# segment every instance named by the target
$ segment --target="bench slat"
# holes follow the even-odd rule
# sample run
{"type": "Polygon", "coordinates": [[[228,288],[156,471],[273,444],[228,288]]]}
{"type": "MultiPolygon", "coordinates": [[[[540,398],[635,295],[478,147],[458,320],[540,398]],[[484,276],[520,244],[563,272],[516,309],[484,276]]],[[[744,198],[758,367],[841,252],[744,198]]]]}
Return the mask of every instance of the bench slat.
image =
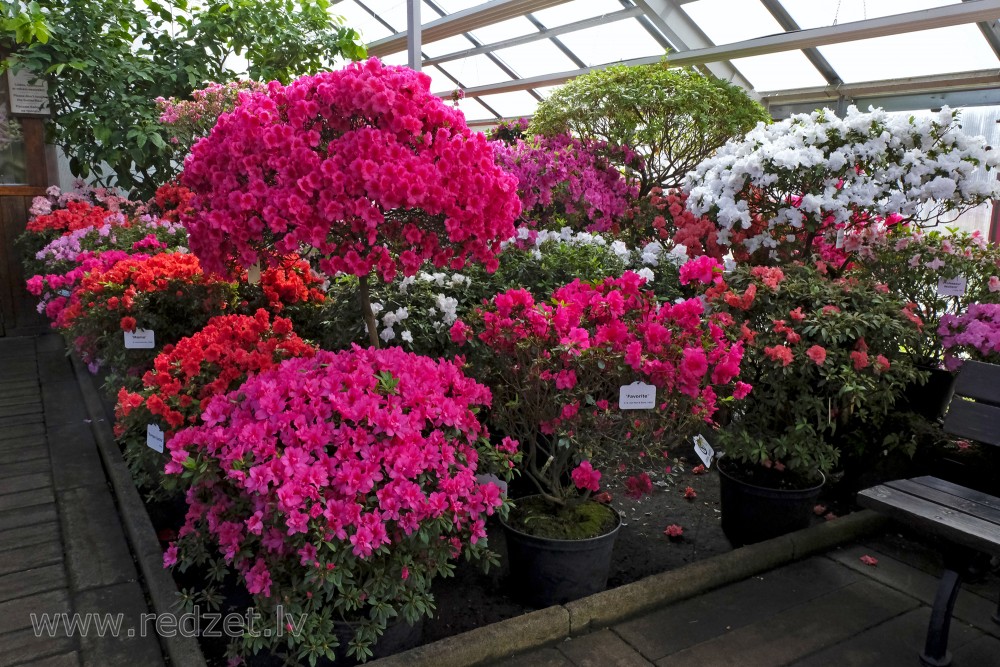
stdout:
{"type": "Polygon", "coordinates": [[[863,506],[886,514],[908,525],[914,526],[946,538],[958,544],[1000,555],[1000,526],[965,514],[944,508],[937,504],[885,485],[878,485],[858,493],[858,502],[863,506]]]}
{"type": "Polygon", "coordinates": [[[956,397],[951,403],[944,424],[944,429],[947,433],[979,442],[992,445],[1000,445],[1000,407],[963,400],[956,397]]]}
{"type": "Polygon", "coordinates": [[[955,387],[955,394],[972,398],[978,401],[1000,405],[1000,365],[986,363],[974,361],[966,361],[962,365],[957,377],[955,387]]]}
{"type": "Polygon", "coordinates": [[[896,489],[928,501],[936,503],[948,509],[963,513],[991,523],[996,524],[998,532],[1000,532],[1000,508],[993,508],[988,505],[979,503],[958,492],[943,491],[921,483],[917,480],[896,480],[885,484],[889,487],[896,489]]]}
{"type": "Polygon", "coordinates": [[[910,480],[952,495],[956,495],[994,510],[1000,511],[1000,497],[993,496],[982,492],[959,485],[949,481],[931,476],[921,476],[910,480]]]}

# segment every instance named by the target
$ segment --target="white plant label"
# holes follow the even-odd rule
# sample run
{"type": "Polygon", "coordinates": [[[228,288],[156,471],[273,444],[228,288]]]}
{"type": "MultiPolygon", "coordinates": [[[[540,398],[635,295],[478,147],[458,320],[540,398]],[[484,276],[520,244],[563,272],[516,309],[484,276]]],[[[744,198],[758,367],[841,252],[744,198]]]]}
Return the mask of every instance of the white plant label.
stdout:
{"type": "Polygon", "coordinates": [[[128,331],[124,332],[124,347],[127,349],[153,349],[155,346],[155,336],[153,330],[143,329],[137,329],[130,332],[128,331]]]}
{"type": "Polygon", "coordinates": [[[635,382],[629,385],[620,386],[619,405],[620,409],[625,410],[652,409],[656,407],[656,387],[639,382],[635,382]]]}
{"type": "Polygon", "coordinates": [[[937,290],[938,294],[942,296],[962,296],[966,293],[967,283],[967,278],[963,275],[959,275],[954,278],[950,279],[939,278],[937,290]]]}
{"type": "Polygon", "coordinates": [[[159,453],[163,453],[164,449],[164,433],[156,424],[147,424],[147,446],[159,453]]]}
{"type": "Polygon", "coordinates": [[[836,239],[836,243],[835,247],[838,249],[843,248],[845,240],[845,230],[841,229],[837,231],[836,239]]]}
{"type": "Polygon", "coordinates": [[[255,285],[259,283],[261,279],[261,270],[260,263],[258,262],[253,265],[249,267],[247,272],[248,276],[248,283],[251,285],[255,285]]]}
{"type": "Polygon", "coordinates": [[[710,468],[715,452],[711,445],[701,434],[694,436],[693,440],[696,453],[702,461],[706,468],[710,468]]]}

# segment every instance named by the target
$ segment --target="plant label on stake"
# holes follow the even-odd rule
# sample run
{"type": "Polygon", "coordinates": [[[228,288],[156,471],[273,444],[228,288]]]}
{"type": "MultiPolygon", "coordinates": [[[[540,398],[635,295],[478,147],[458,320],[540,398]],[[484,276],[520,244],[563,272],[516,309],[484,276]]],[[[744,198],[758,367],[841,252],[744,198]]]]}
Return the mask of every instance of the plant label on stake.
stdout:
{"type": "Polygon", "coordinates": [[[836,243],[835,248],[840,249],[844,247],[845,237],[846,234],[844,229],[838,229],[836,237],[836,243]]]}
{"type": "Polygon", "coordinates": [[[702,461],[706,468],[710,468],[715,452],[711,445],[701,434],[694,436],[693,440],[696,453],[702,461]]]}
{"type": "Polygon", "coordinates": [[[147,424],[147,441],[146,443],[149,448],[162,454],[164,450],[164,434],[160,427],[154,424],[147,424]]]}
{"type": "Polygon", "coordinates": [[[255,285],[259,283],[261,279],[261,268],[259,260],[258,262],[248,268],[247,272],[248,280],[249,285],[255,285]]]}
{"type": "Polygon", "coordinates": [[[124,331],[124,347],[127,349],[153,349],[155,346],[155,335],[153,330],[149,329],[136,329],[133,331],[124,331]]]}
{"type": "Polygon", "coordinates": [[[656,387],[637,381],[629,385],[624,385],[620,387],[619,401],[619,406],[621,410],[653,409],[656,405],[656,387]]]}
{"type": "Polygon", "coordinates": [[[967,280],[966,276],[961,274],[953,278],[949,279],[942,278],[938,280],[937,293],[942,296],[961,296],[965,295],[967,286],[967,280]]]}

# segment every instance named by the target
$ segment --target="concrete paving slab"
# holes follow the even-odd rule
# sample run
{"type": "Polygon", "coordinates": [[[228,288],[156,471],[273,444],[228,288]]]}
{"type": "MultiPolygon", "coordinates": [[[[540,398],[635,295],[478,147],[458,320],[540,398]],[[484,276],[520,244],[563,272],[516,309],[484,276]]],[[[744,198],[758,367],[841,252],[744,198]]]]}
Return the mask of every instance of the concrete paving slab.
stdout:
{"type": "Polygon", "coordinates": [[[0,466],[0,485],[2,485],[2,480],[6,478],[15,477],[28,474],[47,473],[51,467],[47,458],[37,458],[35,459],[19,460],[0,466]]]}
{"type": "Polygon", "coordinates": [[[50,565],[44,566],[0,576],[0,601],[5,601],[67,587],[67,578],[62,563],[57,563],[50,565]]]}
{"type": "Polygon", "coordinates": [[[51,487],[46,487],[19,492],[0,495],[0,512],[50,503],[54,502],[55,498],[53,491],[51,487]]]}
{"type": "Polygon", "coordinates": [[[754,623],[858,581],[862,578],[847,568],[822,557],[814,557],[730,585],[615,626],[614,630],[648,659],[653,661],[735,629],[754,623]]]}
{"type": "Polygon", "coordinates": [[[576,667],[640,667],[647,666],[652,667],[652,663],[646,660],[632,647],[616,634],[609,630],[600,630],[559,644],[556,648],[568,658],[576,667]]]}
{"type": "Polygon", "coordinates": [[[50,564],[61,563],[63,556],[63,550],[61,542],[55,541],[7,550],[0,552],[0,575],[4,575],[27,570],[50,564]]]}
{"type": "Polygon", "coordinates": [[[546,648],[523,654],[495,663],[494,667],[574,667],[574,664],[564,655],[554,648],[546,648]]]}
{"type": "Polygon", "coordinates": [[[153,626],[149,628],[148,636],[143,636],[142,615],[149,612],[142,590],[138,584],[133,582],[100,587],[74,595],[74,603],[77,613],[110,613],[123,615],[121,629],[114,641],[99,637],[92,633],[80,638],[83,667],[107,667],[112,665],[154,667],[165,664],[153,626]]]}
{"type": "Polygon", "coordinates": [[[79,667],[81,663],[80,655],[76,652],[53,656],[29,663],[26,667],[79,667]]]}
{"type": "Polygon", "coordinates": [[[16,444],[12,440],[12,447],[5,448],[0,444],[0,465],[5,465],[16,462],[37,459],[44,459],[47,463],[49,455],[47,443],[44,439],[40,440],[26,440],[16,444]]]}
{"type": "MultiPolygon", "coordinates": [[[[19,598],[0,603],[0,637],[5,633],[32,627],[32,614],[36,615],[36,621],[40,620],[42,614],[68,614],[72,612],[68,595],[65,590],[57,590],[19,598]]],[[[0,652],[2,652],[2,645],[0,645],[0,652]]]]}
{"type": "Polygon", "coordinates": [[[26,508],[19,509],[0,512],[0,530],[8,530],[22,526],[51,521],[58,521],[58,516],[55,504],[48,504],[46,505],[38,505],[26,508]]]}
{"type": "Polygon", "coordinates": [[[50,425],[48,431],[49,448],[51,459],[51,466],[54,486],[58,490],[90,485],[104,479],[105,473],[94,439],[89,428],[81,428],[81,424],[50,425]]]}
{"type": "Polygon", "coordinates": [[[0,416],[0,432],[6,429],[22,426],[28,426],[38,424],[42,424],[44,420],[42,413],[38,412],[33,414],[4,417],[0,416]]]}
{"type": "Polygon", "coordinates": [[[17,404],[13,404],[0,407],[0,419],[11,418],[29,415],[38,415],[42,414],[43,410],[42,404],[38,402],[32,401],[17,404]]]}
{"type": "Polygon", "coordinates": [[[59,524],[55,521],[49,522],[37,523],[0,531],[0,552],[15,548],[26,547],[47,542],[60,542],[59,524]]]}
{"type": "Polygon", "coordinates": [[[34,392],[26,392],[23,394],[0,397],[0,411],[9,407],[27,404],[36,404],[41,408],[41,397],[40,393],[34,392]]]}
{"type": "Polygon", "coordinates": [[[53,388],[51,385],[43,385],[42,394],[42,401],[44,405],[45,421],[50,428],[55,425],[72,424],[81,427],[86,425],[87,413],[79,393],[76,387],[66,385],[53,388]]]}
{"type": "Polygon", "coordinates": [[[5,443],[15,443],[26,438],[37,437],[44,437],[45,433],[45,428],[43,422],[34,423],[0,428],[0,447],[3,447],[5,443]]]}
{"type": "Polygon", "coordinates": [[[124,536],[118,514],[107,488],[102,478],[100,484],[65,489],[58,492],[67,567],[74,590],[78,591],[136,580],[136,570],[124,536]],[[100,554],[100,558],[95,558],[93,554],[100,554]]]}
{"type": "Polygon", "coordinates": [[[61,658],[62,654],[74,653],[77,648],[76,640],[66,637],[37,637],[32,629],[26,629],[0,635],[0,667],[10,667],[27,664],[31,667],[37,667],[40,660],[47,658],[61,658]]]}
{"type": "Polygon", "coordinates": [[[51,475],[46,471],[44,472],[28,474],[0,479],[0,494],[10,494],[50,487],[52,483],[51,475]]]}
{"type": "Polygon", "coordinates": [[[953,667],[1000,667],[1000,640],[991,636],[982,636],[972,642],[953,650],[953,667]]]}
{"type": "Polygon", "coordinates": [[[655,661],[659,667],[688,667],[712,665],[719,667],[770,667],[787,664],[853,636],[916,607],[917,601],[872,581],[862,580],[763,620],[756,622],[655,661]]]}
{"type": "MultiPolygon", "coordinates": [[[[834,665],[841,667],[915,667],[918,663],[918,654],[923,647],[930,614],[930,608],[921,607],[868,630],[795,663],[792,667],[827,667],[834,665]]],[[[949,646],[953,652],[982,637],[980,632],[964,624],[954,624],[951,630],[949,646]]],[[[969,667],[987,667],[987,663],[965,663],[969,667]]],[[[1000,667],[995,661],[988,667],[1000,667]]],[[[955,667],[961,667],[962,663],[955,662],[955,667]]]]}

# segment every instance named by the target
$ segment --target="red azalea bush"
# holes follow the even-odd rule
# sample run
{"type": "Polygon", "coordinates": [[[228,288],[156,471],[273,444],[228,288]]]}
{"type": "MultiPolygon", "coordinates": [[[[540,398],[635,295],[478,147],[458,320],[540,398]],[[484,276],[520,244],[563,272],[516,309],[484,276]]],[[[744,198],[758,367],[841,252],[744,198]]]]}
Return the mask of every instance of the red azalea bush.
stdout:
{"type": "Polygon", "coordinates": [[[128,376],[147,369],[158,350],[124,349],[123,332],[145,329],[153,329],[157,347],[173,343],[203,327],[210,318],[224,313],[235,299],[234,285],[203,274],[197,257],[182,253],[164,253],[144,258],[129,257],[102,271],[93,271],[85,275],[70,297],[58,323],[87,363],[105,363],[117,374],[128,376]]]}
{"type": "Polygon", "coordinates": [[[26,258],[31,259],[50,242],[65,234],[83,229],[101,227],[114,215],[112,211],[99,205],[95,205],[82,200],[70,199],[65,202],[62,207],[32,216],[27,223],[25,232],[16,240],[26,258]]]}
{"type": "Polygon", "coordinates": [[[173,222],[179,221],[182,214],[187,213],[194,195],[188,188],[176,182],[172,181],[160,186],[156,191],[151,201],[146,203],[148,210],[157,214],[160,218],[173,222]]]}
{"type": "Polygon", "coordinates": [[[242,653],[268,646],[285,647],[297,664],[330,656],[336,644],[333,621],[358,621],[349,652],[358,657],[370,655],[368,646],[382,633],[389,619],[399,616],[411,623],[434,610],[430,584],[436,576],[449,576],[456,556],[487,557],[484,518],[507,510],[498,485],[476,481],[481,455],[500,456],[483,441],[488,436],[475,413],[490,403],[490,391],[463,374],[455,363],[413,355],[396,348],[375,350],[356,348],[338,353],[319,351],[313,358],[288,360],[251,378],[236,391],[209,399],[200,425],[181,430],[168,443],[172,458],[166,472],[190,477],[187,521],[165,556],[165,564],[201,562],[217,553],[242,576],[258,610],[274,624],[274,605],[283,605],[285,616],[301,617],[301,630],[294,639],[265,624],[264,640],[247,638],[242,653]]]}
{"type": "Polygon", "coordinates": [[[240,295],[252,311],[261,306],[275,313],[280,313],[290,307],[325,303],[326,296],[322,289],[324,280],[313,272],[309,264],[297,255],[290,255],[280,259],[276,265],[268,267],[261,271],[259,280],[253,284],[249,283],[248,272],[244,271],[240,276],[240,295]]]}
{"type": "Polygon", "coordinates": [[[575,505],[599,488],[600,472],[595,466],[607,450],[636,461],[647,452],[657,455],[691,437],[698,429],[712,423],[720,403],[745,396],[749,387],[737,381],[744,344],[731,342],[727,333],[731,318],[724,314],[707,314],[699,299],[660,304],[637,274],[627,271],[620,279],[607,278],[595,286],[577,281],[556,290],[550,299],[538,303],[526,289],[514,289],[495,296],[468,321],[458,320],[451,331],[455,340],[472,341],[481,361],[477,371],[495,394],[490,423],[521,443],[526,453],[524,471],[547,500],[555,506],[575,505]],[[656,407],[649,410],[622,410],[618,404],[620,387],[639,381],[656,387],[656,407]]]}
{"type": "Polygon", "coordinates": [[[141,386],[134,392],[122,386],[117,395],[115,434],[124,448],[126,458],[138,485],[154,490],[160,486],[165,457],[146,446],[147,425],[153,424],[159,427],[168,443],[176,429],[200,423],[200,415],[212,397],[232,391],[244,382],[249,374],[267,369],[288,358],[313,356],[317,350],[294,333],[289,319],[275,317],[272,322],[267,311],[259,309],[254,316],[230,315],[211,318],[203,329],[178,341],[176,345],[166,345],[142,378],[141,386]]]}

